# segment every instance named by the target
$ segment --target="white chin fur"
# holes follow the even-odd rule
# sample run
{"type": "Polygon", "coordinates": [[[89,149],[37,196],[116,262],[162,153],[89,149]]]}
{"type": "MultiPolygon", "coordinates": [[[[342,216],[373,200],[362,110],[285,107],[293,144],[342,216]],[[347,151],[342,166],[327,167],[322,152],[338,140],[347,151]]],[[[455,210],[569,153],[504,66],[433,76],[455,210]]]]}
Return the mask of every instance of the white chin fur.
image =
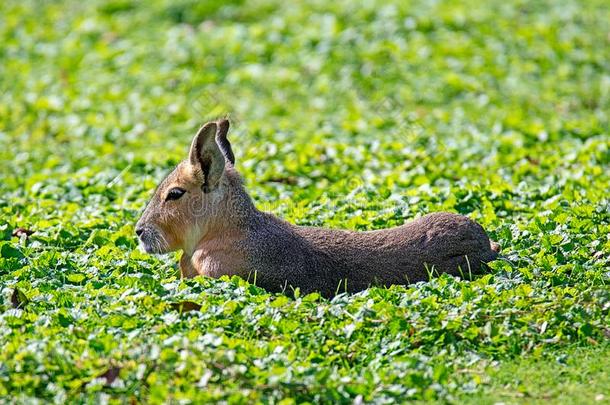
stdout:
{"type": "Polygon", "coordinates": [[[152,246],[141,241],[140,242],[138,248],[142,253],[151,254],[162,254],[165,252],[160,252],[158,251],[152,246]]]}

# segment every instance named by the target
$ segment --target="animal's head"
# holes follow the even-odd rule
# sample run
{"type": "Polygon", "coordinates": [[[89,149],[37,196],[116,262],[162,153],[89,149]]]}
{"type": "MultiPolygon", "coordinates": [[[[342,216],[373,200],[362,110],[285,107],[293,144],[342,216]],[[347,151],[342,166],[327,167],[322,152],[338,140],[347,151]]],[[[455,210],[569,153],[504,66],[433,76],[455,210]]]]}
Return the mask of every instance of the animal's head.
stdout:
{"type": "Polygon", "coordinates": [[[159,185],[136,225],[135,231],[143,248],[149,253],[165,253],[180,249],[191,250],[202,237],[222,219],[223,208],[230,184],[226,179],[226,169],[234,164],[234,156],[227,138],[229,123],[226,119],[216,122],[207,122],[196,134],[192,142],[188,158],[180,163],[159,185]]]}

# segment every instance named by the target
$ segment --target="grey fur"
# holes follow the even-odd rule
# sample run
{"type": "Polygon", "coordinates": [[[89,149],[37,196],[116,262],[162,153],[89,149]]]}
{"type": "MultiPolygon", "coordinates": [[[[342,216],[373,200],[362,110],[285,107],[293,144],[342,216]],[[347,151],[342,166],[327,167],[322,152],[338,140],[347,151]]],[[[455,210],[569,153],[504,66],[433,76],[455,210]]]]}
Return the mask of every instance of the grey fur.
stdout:
{"type": "Polygon", "coordinates": [[[395,284],[406,284],[428,280],[430,276],[445,273],[457,276],[481,273],[486,268],[484,264],[497,258],[497,244],[492,244],[482,226],[464,216],[445,212],[429,214],[401,226],[383,230],[360,232],[346,230],[296,226],[272,215],[256,210],[233,168],[229,167],[226,173],[231,183],[234,226],[239,226],[245,236],[233,247],[245,255],[247,267],[236,272],[241,276],[272,292],[290,291],[290,287],[299,287],[303,293],[319,292],[327,298],[338,292],[357,292],[374,285],[389,286],[395,284]]]}

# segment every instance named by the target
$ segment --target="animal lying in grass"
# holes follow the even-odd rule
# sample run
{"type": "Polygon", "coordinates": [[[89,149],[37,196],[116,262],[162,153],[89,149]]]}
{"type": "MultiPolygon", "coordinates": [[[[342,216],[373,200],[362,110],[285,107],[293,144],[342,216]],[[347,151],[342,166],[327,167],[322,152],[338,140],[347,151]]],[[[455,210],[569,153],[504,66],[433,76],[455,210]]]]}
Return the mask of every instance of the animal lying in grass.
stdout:
{"type": "Polygon", "coordinates": [[[429,279],[431,274],[448,273],[454,275],[481,273],[486,263],[497,258],[498,245],[490,241],[482,226],[464,216],[445,212],[429,214],[404,225],[389,229],[361,232],[293,225],[271,214],[259,211],[243,187],[240,177],[234,167],[234,155],[227,137],[230,122],[222,120],[205,124],[193,139],[188,158],[177,166],[160,184],[136,226],[136,233],[144,249],[150,253],[163,253],[183,249],[180,265],[182,277],[237,275],[273,292],[289,291],[297,287],[304,293],[316,291],[329,298],[338,291],[356,292],[375,285],[407,284],[429,279]]]}

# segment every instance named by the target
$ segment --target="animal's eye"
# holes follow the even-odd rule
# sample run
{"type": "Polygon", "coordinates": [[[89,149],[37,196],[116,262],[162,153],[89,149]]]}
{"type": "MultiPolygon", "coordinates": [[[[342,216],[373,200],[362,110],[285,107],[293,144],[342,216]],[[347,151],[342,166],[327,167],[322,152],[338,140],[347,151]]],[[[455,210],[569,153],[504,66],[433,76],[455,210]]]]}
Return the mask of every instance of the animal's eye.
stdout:
{"type": "Polygon", "coordinates": [[[175,188],[170,189],[166,197],[166,201],[172,200],[176,200],[182,197],[186,191],[187,190],[182,189],[178,187],[173,187],[175,188]]]}

